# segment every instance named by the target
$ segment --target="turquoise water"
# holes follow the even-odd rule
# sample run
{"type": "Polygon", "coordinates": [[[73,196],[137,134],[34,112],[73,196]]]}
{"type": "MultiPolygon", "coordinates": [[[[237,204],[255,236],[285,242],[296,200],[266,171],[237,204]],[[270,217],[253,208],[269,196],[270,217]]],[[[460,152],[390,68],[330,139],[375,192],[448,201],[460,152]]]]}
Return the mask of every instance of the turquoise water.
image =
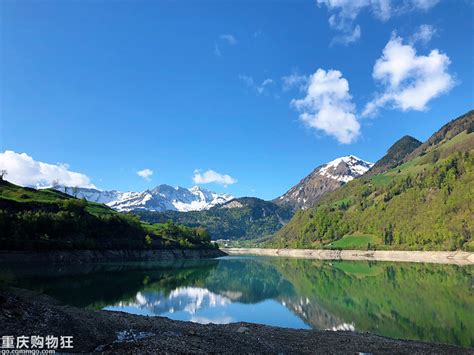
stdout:
{"type": "Polygon", "coordinates": [[[2,276],[12,279],[15,285],[44,292],[66,303],[79,307],[120,311],[151,316],[159,316],[202,323],[224,323],[244,321],[292,328],[367,331],[386,336],[455,344],[465,346],[474,346],[474,322],[473,267],[445,265],[377,262],[338,262],[272,257],[226,257],[212,260],[180,260],[171,262],[119,263],[49,266],[10,265],[2,268],[2,276]]]}

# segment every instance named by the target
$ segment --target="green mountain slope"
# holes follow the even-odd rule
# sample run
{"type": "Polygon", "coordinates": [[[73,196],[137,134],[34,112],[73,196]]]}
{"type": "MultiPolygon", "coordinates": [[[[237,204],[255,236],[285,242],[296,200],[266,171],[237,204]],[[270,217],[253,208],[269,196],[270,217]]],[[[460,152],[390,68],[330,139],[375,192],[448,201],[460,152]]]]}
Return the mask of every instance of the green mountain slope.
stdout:
{"type": "Polygon", "coordinates": [[[26,250],[31,249],[37,250],[42,249],[50,250],[55,249],[149,249],[172,248],[208,248],[212,247],[207,231],[203,228],[192,228],[171,223],[151,225],[143,222],[135,215],[119,213],[104,205],[77,199],[58,191],[51,189],[38,190],[30,188],[21,187],[0,179],[0,249],[26,250]]]}
{"type": "Polygon", "coordinates": [[[397,166],[412,152],[423,143],[414,138],[410,136],[405,136],[392,145],[392,147],[388,150],[386,155],[378,161],[372,167],[366,174],[369,176],[376,175],[387,171],[397,166]]]}
{"type": "MultiPolygon", "coordinates": [[[[456,136],[461,132],[466,131],[469,133],[474,131],[474,109],[465,114],[449,122],[434,134],[430,138],[411,153],[403,160],[406,161],[410,160],[416,157],[427,153],[440,144],[449,140],[456,136]]],[[[462,147],[455,146],[451,149],[457,149],[462,150],[462,147]]]]}
{"type": "Polygon", "coordinates": [[[280,229],[283,225],[289,221],[292,216],[292,210],[288,207],[281,207],[271,202],[262,200],[257,198],[246,197],[234,199],[222,205],[216,206],[208,210],[185,212],[169,211],[161,212],[135,211],[144,221],[155,223],[162,223],[169,220],[191,226],[204,226],[208,231],[213,239],[251,239],[260,238],[271,235],[280,229]]]}
{"type": "Polygon", "coordinates": [[[339,189],[325,196],[319,205],[312,209],[297,212],[293,219],[277,233],[267,245],[276,247],[315,248],[327,247],[350,248],[357,243],[357,239],[371,237],[370,247],[386,249],[439,250],[474,249],[472,238],[474,231],[474,134],[472,129],[474,118],[472,111],[446,125],[425,143],[416,149],[418,154],[411,153],[408,161],[384,173],[355,179],[339,189]]]}

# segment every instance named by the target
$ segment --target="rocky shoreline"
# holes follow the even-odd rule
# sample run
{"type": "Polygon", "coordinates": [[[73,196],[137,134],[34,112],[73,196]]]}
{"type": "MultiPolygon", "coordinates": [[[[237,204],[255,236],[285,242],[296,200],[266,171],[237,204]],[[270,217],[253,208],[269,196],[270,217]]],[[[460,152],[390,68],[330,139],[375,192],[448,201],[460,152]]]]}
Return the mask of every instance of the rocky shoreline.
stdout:
{"type": "Polygon", "coordinates": [[[474,253],[462,251],[390,251],[337,250],[294,249],[246,248],[222,248],[221,250],[229,255],[252,255],[275,256],[318,259],[323,260],[367,260],[382,261],[405,262],[416,262],[445,264],[470,265],[474,265],[474,253]]]}
{"type": "Polygon", "coordinates": [[[37,335],[72,336],[74,346],[71,352],[91,352],[135,354],[176,353],[200,353],[204,352],[221,353],[346,353],[414,353],[421,354],[442,353],[474,354],[474,350],[447,345],[386,338],[367,333],[360,333],[341,331],[298,330],[246,323],[237,323],[222,325],[209,324],[205,325],[190,322],[176,321],[161,317],[148,317],[108,311],[81,309],[61,304],[48,296],[25,290],[12,288],[7,290],[0,291],[0,336],[6,335],[15,337],[37,335]]]}
{"type": "Polygon", "coordinates": [[[23,262],[37,262],[60,263],[82,263],[112,261],[154,261],[163,260],[186,259],[213,258],[228,255],[219,249],[172,249],[168,250],[97,250],[51,251],[22,251],[0,250],[0,262],[10,263],[23,262]]]}

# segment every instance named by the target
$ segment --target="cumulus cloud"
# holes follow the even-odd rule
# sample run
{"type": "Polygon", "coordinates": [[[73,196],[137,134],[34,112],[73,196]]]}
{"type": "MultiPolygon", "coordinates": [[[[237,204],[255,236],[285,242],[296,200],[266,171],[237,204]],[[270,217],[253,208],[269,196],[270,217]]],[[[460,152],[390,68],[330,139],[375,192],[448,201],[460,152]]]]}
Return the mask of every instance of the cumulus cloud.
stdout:
{"type": "Polygon", "coordinates": [[[258,83],[253,79],[253,77],[245,75],[239,75],[239,79],[243,82],[250,88],[253,90],[255,90],[258,94],[262,94],[266,93],[269,86],[274,84],[275,83],[273,79],[269,78],[264,79],[262,82],[258,83]]]}
{"type": "Polygon", "coordinates": [[[348,44],[357,41],[361,35],[361,28],[356,22],[358,15],[363,11],[368,10],[378,19],[382,21],[386,21],[394,16],[416,10],[420,10],[427,11],[438,3],[440,0],[349,0],[316,0],[319,6],[326,6],[329,12],[330,16],[328,21],[331,27],[340,34],[334,38],[332,43],[337,43],[348,44]]]}
{"type": "Polygon", "coordinates": [[[38,188],[51,186],[56,183],[67,186],[74,186],[92,188],[96,188],[91,182],[87,175],[69,170],[69,165],[65,164],[50,164],[34,160],[33,158],[25,153],[17,153],[13,151],[7,150],[4,153],[0,153],[0,170],[7,169],[7,173],[6,179],[11,182],[18,185],[38,188]]]}
{"type": "Polygon", "coordinates": [[[374,99],[367,104],[363,112],[363,116],[372,115],[381,107],[388,105],[403,111],[412,110],[422,111],[426,109],[429,101],[447,92],[454,86],[455,82],[453,78],[448,72],[450,61],[449,57],[437,49],[432,50],[428,55],[418,55],[413,45],[403,43],[403,39],[394,33],[383,51],[383,55],[376,62],[373,69],[373,78],[382,85],[383,91],[376,95],[374,99]]]}
{"type": "Polygon", "coordinates": [[[322,69],[318,69],[309,79],[305,97],[301,99],[295,99],[290,102],[300,113],[299,118],[308,126],[322,131],[331,136],[335,137],[340,143],[347,144],[353,142],[360,135],[360,125],[355,114],[355,106],[349,93],[349,84],[340,71],[334,70],[326,71],[322,69]]]}
{"type": "Polygon", "coordinates": [[[236,184],[237,180],[229,175],[225,174],[221,174],[211,169],[204,172],[198,169],[194,171],[193,181],[197,184],[201,184],[216,183],[222,185],[226,187],[229,185],[236,184]]]}
{"type": "Polygon", "coordinates": [[[152,174],[153,176],[153,171],[150,169],[146,168],[146,169],[141,170],[137,172],[137,175],[143,178],[148,181],[152,180],[151,179],[152,174]]]}

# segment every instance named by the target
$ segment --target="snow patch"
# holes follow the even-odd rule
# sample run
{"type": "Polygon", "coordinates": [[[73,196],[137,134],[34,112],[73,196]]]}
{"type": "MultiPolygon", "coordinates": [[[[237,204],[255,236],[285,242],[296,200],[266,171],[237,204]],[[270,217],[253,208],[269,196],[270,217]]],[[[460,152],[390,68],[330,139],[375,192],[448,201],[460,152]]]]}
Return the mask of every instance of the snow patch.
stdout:
{"type": "Polygon", "coordinates": [[[320,169],[318,173],[323,176],[339,181],[346,183],[352,180],[357,177],[362,175],[370,169],[374,164],[363,160],[353,155],[348,155],[350,156],[341,157],[329,162],[322,167],[320,169]]]}

